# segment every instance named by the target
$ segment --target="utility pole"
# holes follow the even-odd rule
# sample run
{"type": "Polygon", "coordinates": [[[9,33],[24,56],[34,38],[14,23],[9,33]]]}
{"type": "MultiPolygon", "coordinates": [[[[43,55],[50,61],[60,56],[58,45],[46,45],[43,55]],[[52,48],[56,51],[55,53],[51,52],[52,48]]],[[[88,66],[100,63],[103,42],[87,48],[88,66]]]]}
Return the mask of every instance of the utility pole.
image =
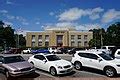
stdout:
{"type": "Polygon", "coordinates": [[[101,46],[103,46],[103,38],[102,33],[102,29],[100,30],[101,38],[101,46]]]}

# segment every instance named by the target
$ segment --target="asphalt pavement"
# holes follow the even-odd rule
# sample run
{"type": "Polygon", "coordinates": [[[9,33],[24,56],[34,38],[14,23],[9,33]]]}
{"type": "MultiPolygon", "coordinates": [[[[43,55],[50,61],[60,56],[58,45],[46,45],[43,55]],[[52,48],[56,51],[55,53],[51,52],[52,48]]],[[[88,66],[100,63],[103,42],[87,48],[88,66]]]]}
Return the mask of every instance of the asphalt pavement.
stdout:
{"type": "MultiPolygon", "coordinates": [[[[106,77],[102,71],[95,70],[87,68],[83,68],[85,69],[79,71],[79,70],[72,69],[74,70],[70,73],[65,75],[53,76],[51,75],[47,72],[37,69],[36,70],[34,74],[32,74],[21,76],[14,78],[10,78],[10,80],[17,79],[18,80],[20,78],[27,78],[27,80],[30,80],[28,79],[33,80],[38,80],[40,78],[44,78],[42,79],[47,78],[53,78],[51,79],[56,78],[109,78],[107,77],[106,77]]],[[[66,54],[56,54],[63,59],[65,59],[69,61],[71,61],[72,57],[72,55],[66,54]]],[[[33,55],[31,54],[21,54],[19,55],[23,56],[27,61],[29,57],[33,55]]],[[[4,74],[2,73],[0,73],[0,78],[5,78],[4,74]]],[[[118,79],[120,76],[117,76],[118,79]]]]}

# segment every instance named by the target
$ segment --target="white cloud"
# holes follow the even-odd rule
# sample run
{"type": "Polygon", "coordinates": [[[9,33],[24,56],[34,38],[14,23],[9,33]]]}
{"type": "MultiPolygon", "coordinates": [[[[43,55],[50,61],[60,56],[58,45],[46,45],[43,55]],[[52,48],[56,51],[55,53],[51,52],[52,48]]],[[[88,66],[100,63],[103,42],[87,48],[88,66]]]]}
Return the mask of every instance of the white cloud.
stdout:
{"type": "Polygon", "coordinates": [[[120,11],[118,11],[114,9],[111,9],[109,10],[105,13],[104,14],[101,21],[103,22],[101,23],[108,23],[118,19],[120,19],[120,11]]]}
{"type": "Polygon", "coordinates": [[[4,28],[5,27],[7,27],[7,25],[11,25],[12,27],[13,23],[7,21],[3,21],[5,24],[4,28]]]}
{"type": "Polygon", "coordinates": [[[52,16],[55,14],[52,12],[50,12],[49,15],[52,16]]]}
{"type": "Polygon", "coordinates": [[[100,18],[99,14],[105,10],[99,7],[96,8],[92,9],[85,9],[85,10],[77,8],[72,8],[68,10],[67,10],[59,15],[58,18],[59,16],[59,21],[74,21],[79,19],[83,16],[89,16],[90,19],[94,20],[100,18]]]}
{"type": "Polygon", "coordinates": [[[14,4],[14,3],[9,0],[6,0],[6,4],[11,4],[9,5],[14,4]]]}
{"type": "Polygon", "coordinates": [[[24,22],[23,20],[22,24],[25,25],[29,25],[29,23],[28,22],[24,22]]]}
{"type": "Polygon", "coordinates": [[[98,29],[102,27],[98,24],[84,24],[82,25],[77,25],[76,28],[78,30],[87,30],[94,29],[98,29]]]}
{"type": "Polygon", "coordinates": [[[56,23],[55,26],[60,27],[71,27],[75,26],[75,23],[67,22],[59,22],[61,23],[56,23]]]}
{"type": "Polygon", "coordinates": [[[39,22],[34,23],[38,25],[41,23],[39,22]]]}
{"type": "Polygon", "coordinates": [[[15,16],[10,15],[6,15],[7,18],[10,19],[15,19],[15,16]]]}
{"type": "Polygon", "coordinates": [[[101,28],[101,25],[97,24],[99,23],[91,24],[81,24],[69,22],[59,22],[61,23],[52,24],[44,26],[43,27],[44,29],[49,28],[61,27],[64,28],[62,27],[67,28],[71,28],[69,27],[74,28],[77,30],[85,30],[96,29],[101,28]]]}
{"type": "Polygon", "coordinates": [[[83,14],[83,10],[82,10],[78,8],[72,8],[68,10],[67,10],[58,16],[60,21],[73,21],[79,19],[83,14]]]}
{"type": "Polygon", "coordinates": [[[26,19],[20,16],[16,16],[16,19],[23,22],[27,20],[26,19]]]}
{"type": "Polygon", "coordinates": [[[1,13],[5,14],[9,12],[6,10],[0,10],[0,14],[1,13]]]}

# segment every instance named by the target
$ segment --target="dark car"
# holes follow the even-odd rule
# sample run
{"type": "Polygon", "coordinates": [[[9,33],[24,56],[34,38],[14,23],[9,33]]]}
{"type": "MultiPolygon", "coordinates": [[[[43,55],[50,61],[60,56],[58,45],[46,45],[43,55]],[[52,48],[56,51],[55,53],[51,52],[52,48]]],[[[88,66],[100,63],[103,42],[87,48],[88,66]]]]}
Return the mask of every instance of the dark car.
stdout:
{"type": "Polygon", "coordinates": [[[32,55],[33,54],[42,53],[46,53],[50,54],[49,50],[43,49],[39,49],[37,50],[31,50],[32,55]]]}
{"type": "Polygon", "coordinates": [[[75,51],[84,50],[81,48],[73,48],[67,52],[69,53],[67,54],[75,54],[77,52],[75,51]]]}
{"type": "Polygon", "coordinates": [[[1,53],[4,54],[21,54],[22,50],[23,49],[17,48],[10,48],[12,49],[2,51],[1,53]]]}
{"type": "Polygon", "coordinates": [[[1,70],[5,73],[6,77],[14,76],[18,76],[26,74],[32,73],[36,70],[35,69],[32,64],[25,60],[24,59],[22,56],[18,55],[10,55],[6,54],[8,55],[0,55],[0,70],[1,70]]]}

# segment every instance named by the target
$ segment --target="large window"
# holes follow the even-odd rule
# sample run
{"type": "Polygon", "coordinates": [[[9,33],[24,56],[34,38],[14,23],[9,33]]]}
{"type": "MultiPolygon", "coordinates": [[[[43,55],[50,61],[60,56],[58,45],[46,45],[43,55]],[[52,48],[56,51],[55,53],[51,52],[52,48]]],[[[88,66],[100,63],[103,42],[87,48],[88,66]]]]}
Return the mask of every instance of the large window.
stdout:
{"type": "Polygon", "coordinates": [[[78,41],[78,47],[81,47],[81,41],[78,41]]]}
{"type": "Polygon", "coordinates": [[[42,35],[39,35],[38,38],[38,40],[42,40],[42,35]]]}
{"type": "Polygon", "coordinates": [[[86,40],[84,43],[85,48],[86,47],[88,46],[88,42],[86,40]]]}
{"type": "Polygon", "coordinates": [[[45,35],[45,40],[48,41],[49,41],[49,35],[45,35]]]}
{"type": "Polygon", "coordinates": [[[38,46],[41,47],[42,46],[42,42],[38,42],[38,46]]]}
{"type": "Polygon", "coordinates": [[[81,39],[81,35],[78,35],[78,39],[81,39]]]}
{"type": "Polygon", "coordinates": [[[32,35],[32,40],[35,39],[35,35],[32,35]]]}
{"type": "Polygon", "coordinates": [[[84,39],[86,40],[88,36],[89,35],[84,35],[84,39]]]}
{"type": "Polygon", "coordinates": [[[35,42],[32,42],[32,47],[35,47],[35,42]]]}
{"type": "Polygon", "coordinates": [[[71,40],[74,40],[75,39],[75,35],[71,35],[71,40]]]}
{"type": "Polygon", "coordinates": [[[75,46],[75,42],[73,41],[71,41],[71,46],[74,47],[75,46]]]}
{"type": "Polygon", "coordinates": [[[48,47],[49,46],[49,42],[45,42],[45,47],[48,47]]]}

